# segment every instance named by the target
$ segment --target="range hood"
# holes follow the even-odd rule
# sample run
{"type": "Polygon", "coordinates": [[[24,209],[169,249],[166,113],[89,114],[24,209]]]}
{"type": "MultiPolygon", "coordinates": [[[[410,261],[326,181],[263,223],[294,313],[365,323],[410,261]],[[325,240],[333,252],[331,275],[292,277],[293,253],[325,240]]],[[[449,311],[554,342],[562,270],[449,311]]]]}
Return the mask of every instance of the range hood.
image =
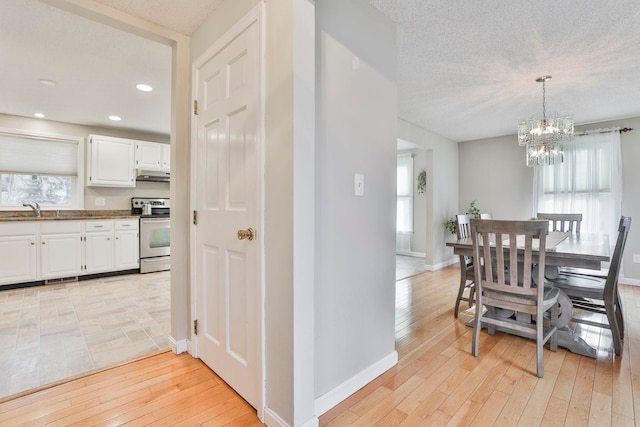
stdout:
{"type": "Polygon", "coordinates": [[[145,181],[166,182],[170,182],[170,173],[165,171],[155,170],[141,169],[137,169],[137,176],[136,181],[145,181]]]}

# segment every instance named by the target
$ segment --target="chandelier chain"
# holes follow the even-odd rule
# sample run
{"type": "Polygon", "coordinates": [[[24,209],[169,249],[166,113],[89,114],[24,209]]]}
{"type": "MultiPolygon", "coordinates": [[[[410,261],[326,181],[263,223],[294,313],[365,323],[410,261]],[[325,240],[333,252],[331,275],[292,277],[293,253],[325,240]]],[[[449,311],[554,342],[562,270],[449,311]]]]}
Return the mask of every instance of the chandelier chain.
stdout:
{"type": "Polygon", "coordinates": [[[542,104],[543,110],[543,123],[546,124],[546,94],[545,83],[546,83],[543,79],[542,84],[542,95],[543,100],[542,104]]]}

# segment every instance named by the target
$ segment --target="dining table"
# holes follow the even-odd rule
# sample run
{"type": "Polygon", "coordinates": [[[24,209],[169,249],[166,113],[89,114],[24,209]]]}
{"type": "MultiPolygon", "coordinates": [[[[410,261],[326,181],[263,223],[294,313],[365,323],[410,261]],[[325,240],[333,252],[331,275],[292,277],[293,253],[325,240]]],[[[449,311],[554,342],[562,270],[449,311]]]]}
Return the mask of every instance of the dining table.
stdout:
{"type": "MultiPolygon", "coordinates": [[[[608,234],[592,233],[583,233],[579,234],[562,232],[549,232],[546,241],[545,259],[546,267],[544,275],[552,279],[557,275],[559,267],[570,267],[600,270],[602,262],[610,262],[610,250],[608,234]]],[[[560,289],[559,303],[560,307],[560,316],[558,320],[558,345],[575,353],[595,358],[598,350],[590,345],[570,328],[569,324],[572,317],[573,307],[571,299],[560,289]]],[[[446,247],[452,247],[455,255],[473,256],[472,238],[470,237],[447,242],[446,247]]],[[[514,330],[502,327],[496,327],[501,331],[518,335],[523,335],[514,330]]],[[[533,244],[533,261],[535,264],[538,254],[537,244],[533,244]]],[[[525,252],[518,245],[518,252],[525,252]]],[[[467,323],[473,326],[473,318],[467,323]]],[[[548,284],[554,284],[551,279],[548,284]]]]}

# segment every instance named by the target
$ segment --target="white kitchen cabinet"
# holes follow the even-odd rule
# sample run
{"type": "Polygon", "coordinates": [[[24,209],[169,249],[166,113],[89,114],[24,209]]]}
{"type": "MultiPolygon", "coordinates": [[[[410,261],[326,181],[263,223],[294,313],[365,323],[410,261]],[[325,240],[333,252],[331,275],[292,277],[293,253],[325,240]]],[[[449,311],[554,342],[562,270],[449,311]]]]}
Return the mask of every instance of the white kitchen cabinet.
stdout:
{"type": "Polygon", "coordinates": [[[170,161],[171,155],[170,144],[161,144],[162,146],[162,170],[168,172],[170,172],[170,166],[171,162],[170,161]]]}
{"type": "Polygon", "coordinates": [[[148,170],[162,170],[163,166],[163,144],[151,142],[140,141],[136,141],[136,149],[135,156],[136,168],[148,170]]]}
{"type": "Polygon", "coordinates": [[[83,223],[80,221],[49,221],[41,223],[40,235],[41,249],[40,257],[41,265],[41,279],[52,279],[76,276],[82,273],[82,264],[83,258],[82,243],[83,223]]]}
{"type": "Polygon", "coordinates": [[[122,187],[135,187],[135,141],[128,139],[96,135],[90,135],[89,137],[87,186],[122,187]]]}
{"type": "Polygon", "coordinates": [[[38,251],[39,229],[38,225],[32,221],[28,223],[10,223],[0,224],[0,284],[5,284],[29,282],[38,280],[38,251]]]}
{"type": "Polygon", "coordinates": [[[90,274],[106,272],[113,270],[114,239],[113,232],[113,220],[97,220],[95,221],[86,221],[85,226],[84,252],[85,257],[83,274],[90,274]]]}
{"type": "Polygon", "coordinates": [[[122,270],[139,268],[139,224],[138,220],[114,220],[114,265],[113,269],[116,271],[122,270]]]}

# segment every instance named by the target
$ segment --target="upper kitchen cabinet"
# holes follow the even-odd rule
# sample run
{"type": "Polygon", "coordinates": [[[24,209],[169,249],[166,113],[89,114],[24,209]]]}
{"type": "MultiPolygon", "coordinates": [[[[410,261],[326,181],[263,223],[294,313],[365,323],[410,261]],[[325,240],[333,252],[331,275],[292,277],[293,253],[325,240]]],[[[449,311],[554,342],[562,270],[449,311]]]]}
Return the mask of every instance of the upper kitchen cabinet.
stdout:
{"type": "Polygon", "coordinates": [[[166,144],[142,141],[136,141],[136,149],[135,156],[136,168],[147,170],[155,170],[170,171],[170,145],[166,144]]]}
{"type": "Polygon", "coordinates": [[[96,135],[89,135],[87,186],[120,187],[135,187],[136,183],[135,178],[135,161],[136,141],[128,139],[96,135]]]}

